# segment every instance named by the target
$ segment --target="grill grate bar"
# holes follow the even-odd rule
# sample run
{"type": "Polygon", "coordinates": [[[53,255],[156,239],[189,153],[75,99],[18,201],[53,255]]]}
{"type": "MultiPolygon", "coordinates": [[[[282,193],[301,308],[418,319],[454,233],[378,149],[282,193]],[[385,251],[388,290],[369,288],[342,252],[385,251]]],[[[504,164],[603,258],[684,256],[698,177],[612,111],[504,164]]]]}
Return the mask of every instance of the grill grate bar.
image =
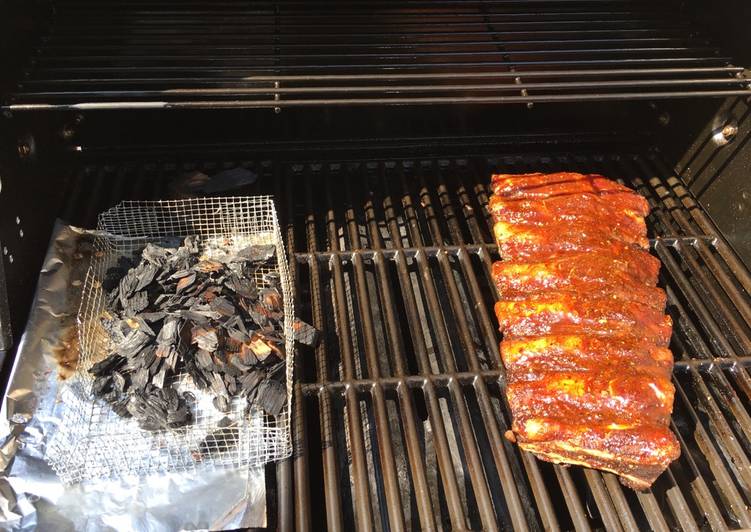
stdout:
{"type": "MultiPolygon", "coordinates": [[[[473,0],[466,2],[459,0],[437,0],[430,3],[437,8],[445,6],[474,6],[497,5],[516,5],[519,3],[512,0],[473,0]]],[[[359,7],[362,11],[380,7],[424,6],[425,4],[419,0],[376,0],[376,1],[360,4],[350,4],[350,7],[359,7]]],[[[631,6],[640,4],[651,7],[649,3],[643,0],[616,0],[616,2],[605,0],[576,0],[580,4],[597,4],[612,5],[617,2],[631,6]]],[[[265,1],[257,5],[267,5],[271,9],[278,7],[304,6],[308,3],[303,0],[290,1],[286,0],[265,1]]],[[[544,4],[548,6],[556,4],[565,5],[570,4],[571,0],[524,0],[527,5],[544,4]]],[[[149,6],[160,5],[145,1],[141,1],[134,4],[127,2],[113,2],[112,6],[120,6],[141,5],[149,6]]],[[[75,1],[71,4],[85,6],[99,6],[99,3],[90,1],[75,1]]],[[[199,6],[206,5],[197,0],[185,2],[179,2],[177,5],[188,5],[195,4],[199,6]]],[[[246,5],[241,2],[224,1],[215,3],[219,5],[246,5]]],[[[338,1],[334,0],[320,3],[320,5],[339,5],[338,1]]],[[[176,2],[166,1],[161,5],[175,6],[176,2]]]]}
{"type": "MultiPolygon", "coordinates": [[[[349,42],[357,39],[374,42],[379,45],[389,46],[404,43],[406,38],[425,39],[426,43],[436,43],[438,39],[463,38],[478,39],[484,37],[505,37],[504,42],[513,43],[527,39],[549,42],[559,38],[563,42],[575,42],[574,38],[561,39],[567,37],[577,37],[585,42],[589,42],[596,38],[603,39],[612,35],[612,30],[589,29],[585,28],[573,30],[565,29],[547,30],[485,31],[457,30],[451,31],[445,28],[441,30],[423,34],[396,35],[399,39],[394,42],[378,40],[394,37],[394,34],[373,32],[365,33],[359,32],[355,34],[307,33],[303,35],[293,34],[279,34],[279,44],[286,44],[281,40],[292,41],[303,41],[312,37],[323,39],[336,38],[347,40],[346,45],[371,44],[359,42],[349,42]]],[[[147,35],[137,35],[131,40],[122,39],[122,45],[127,44],[126,50],[131,50],[130,45],[138,46],[153,44],[168,47],[209,41],[214,46],[230,43],[256,45],[260,43],[269,46],[264,39],[265,35],[228,34],[211,35],[210,36],[197,35],[181,39],[174,39],[165,44],[159,36],[147,35]]],[[[618,34],[625,36],[621,40],[640,39],[656,39],[679,40],[683,42],[694,42],[685,32],[679,29],[667,29],[663,31],[647,28],[623,28],[618,34]]],[[[48,50],[54,50],[70,43],[87,42],[91,40],[101,41],[104,46],[121,42],[118,38],[107,36],[68,35],[63,38],[51,36],[47,42],[50,46],[39,51],[46,54],[48,50]]],[[[329,45],[328,40],[316,41],[316,45],[329,45]]],[[[446,41],[446,44],[454,44],[458,41],[446,41]]],[[[70,44],[70,46],[87,46],[83,45],[70,44]]],[[[696,42],[707,42],[697,39],[696,42]]],[[[248,49],[243,46],[242,50],[248,49]]]]}
{"type": "MultiPolygon", "coordinates": [[[[236,65],[232,68],[222,68],[205,65],[175,65],[153,66],[128,65],[91,67],[87,66],[57,66],[40,69],[38,78],[44,79],[40,74],[110,72],[117,74],[135,72],[193,72],[241,76],[255,76],[260,73],[279,72],[296,72],[298,76],[320,76],[325,75],[347,79],[355,75],[377,75],[367,71],[400,67],[408,73],[414,70],[430,70],[435,68],[436,62],[412,62],[400,64],[358,63],[296,64],[244,64],[236,65]]],[[[674,66],[668,67],[673,69],[690,68],[694,65],[700,68],[710,68],[728,64],[731,58],[723,56],[706,57],[696,56],[676,57],[644,57],[556,60],[552,58],[528,61],[444,61],[439,64],[440,68],[453,69],[512,67],[549,67],[548,76],[558,77],[558,70],[570,66],[574,70],[589,68],[605,68],[611,71],[621,67],[637,66],[639,70],[650,68],[650,65],[687,65],[686,67],[674,66]]],[[[381,74],[382,78],[390,79],[394,74],[390,72],[381,74]]],[[[742,86],[748,84],[747,80],[738,78],[737,83],[742,86]]],[[[501,56],[503,52],[495,52],[494,55],[501,56]]],[[[342,59],[351,59],[349,54],[342,59]]],[[[277,60],[270,58],[267,63],[277,60]]],[[[237,80],[244,81],[244,77],[237,80]]]]}
{"type": "MultiPolygon", "coordinates": [[[[319,399],[319,416],[320,422],[323,453],[323,470],[327,524],[329,530],[343,530],[343,516],[341,503],[338,468],[338,459],[334,445],[334,439],[331,415],[331,401],[328,393],[323,393],[319,399]]],[[[318,330],[325,331],[330,330],[327,326],[323,308],[323,298],[320,287],[320,275],[318,265],[316,264],[310,267],[311,291],[313,314],[313,324],[318,330]]],[[[323,336],[315,350],[316,356],[317,380],[321,382],[328,382],[327,367],[327,346],[326,335],[323,336]]],[[[318,248],[314,221],[309,216],[306,222],[306,232],[308,248],[314,250],[318,248]]],[[[305,180],[307,212],[313,212],[310,188],[310,180],[305,180]]]]}
{"type": "Polygon", "coordinates": [[[652,490],[641,492],[636,492],[636,497],[644,512],[650,529],[656,532],[667,532],[670,530],[660,507],[652,490]]]}
{"type": "Polygon", "coordinates": [[[606,530],[623,530],[623,527],[618,517],[610,494],[603,483],[603,474],[595,470],[585,469],[584,475],[591,490],[595,501],[601,513],[606,530]]]}
{"type": "MultiPolygon", "coordinates": [[[[591,531],[588,517],[579,495],[579,491],[575,485],[567,468],[556,465],[553,468],[561,488],[564,492],[565,504],[570,514],[574,526],[577,531],[591,531]]],[[[535,460],[535,458],[527,453],[523,453],[529,457],[528,460],[535,460]]]]}
{"type": "MultiPolygon", "coordinates": [[[[338,87],[274,88],[232,88],[170,89],[186,96],[199,96],[203,95],[220,96],[269,95],[340,93],[353,94],[378,92],[382,90],[404,93],[421,93],[434,92],[436,87],[424,86],[394,85],[396,86],[338,87]]],[[[518,90],[564,89],[569,90],[589,87],[589,83],[571,82],[563,83],[521,83],[513,85],[501,84],[444,85],[440,89],[444,91],[460,90],[464,91],[501,92],[513,93],[518,90]]],[[[603,89],[614,88],[708,85],[738,85],[738,80],[725,78],[721,79],[661,80],[647,81],[642,80],[599,82],[603,89]]],[[[102,96],[122,97],[130,95],[146,99],[170,94],[164,90],[156,91],[112,91],[78,92],[73,96],[68,91],[27,92],[25,96],[35,98],[64,98],[102,96]]]]}
{"type": "MultiPolygon", "coordinates": [[[[475,79],[495,79],[514,78],[518,76],[518,72],[463,72],[441,73],[397,73],[346,75],[306,75],[296,76],[292,75],[274,76],[253,75],[245,77],[240,80],[220,76],[204,79],[198,77],[184,78],[179,77],[165,78],[82,78],[51,79],[39,80],[32,78],[24,81],[24,88],[49,84],[79,84],[95,83],[104,85],[113,84],[133,83],[141,86],[168,82],[176,84],[184,83],[193,84],[223,84],[228,87],[233,83],[240,84],[286,82],[360,81],[403,81],[408,80],[427,81],[475,79]]],[[[555,76],[560,78],[573,77],[579,78],[600,75],[611,77],[626,76],[693,75],[723,73],[736,75],[744,70],[740,68],[724,66],[713,67],[676,68],[662,69],[615,69],[594,71],[590,70],[556,70],[555,76]]],[[[524,78],[551,77],[551,73],[547,71],[524,71],[524,78]]]]}
{"type": "MultiPolygon", "coordinates": [[[[60,45],[50,40],[42,58],[48,59],[58,56],[67,60],[102,58],[106,57],[105,52],[125,51],[130,53],[129,57],[137,58],[148,57],[148,51],[166,50],[178,57],[190,56],[197,52],[200,57],[206,49],[189,42],[159,43],[136,43],[131,40],[125,50],[115,43],[105,44],[97,50],[95,54],[86,54],[88,47],[83,44],[70,44],[63,41],[60,45]],[[72,52],[84,52],[80,55],[66,55],[72,52]]],[[[605,50],[622,49],[646,49],[655,50],[655,46],[659,44],[664,45],[659,49],[689,49],[686,39],[679,37],[633,37],[631,38],[595,38],[585,39],[581,38],[563,39],[508,39],[503,41],[504,46],[517,47],[528,47],[532,45],[555,45],[566,46],[601,45],[605,50]]],[[[437,48],[449,46],[474,47],[488,47],[488,40],[432,40],[426,41],[415,40],[407,41],[401,40],[393,43],[365,42],[347,43],[354,50],[363,48],[384,50],[421,48],[437,48]]],[[[242,46],[224,46],[218,45],[211,48],[212,53],[220,56],[224,53],[240,53],[255,50],[267,50],[271,47],[267,44],[250,42],[242,46]]],[[[294,50],[305,49],[311,45],[301,42],[278,42],[274,48],[281,50],[294,50]]],[[[336,42],[319,42],[314,45],[316,50],[337,49],[342,45],[336,42]]]]}
{"type": "MultiPolygon", "coordinates": [[[[377,385],[384,387],[384,389],[397,391],[401,388],[421,388],[429,383],[438,388],[446,388],[454,381],[462,385],[472,385],[481,380],[489,384],[496,382],[505,378],[503,368],[498,369],[476,370],[439,373],[432,373],[424,375],[408,375],[385,377],[374,379],[369,378],[333,381],[325,383],[309,383],[301,384],[302,393],[306,395],[314,395],[320,393],[324,390],[340,394],[349,388],[353,388],[359,393],[367,393],[377,385]]],[[[742,357],[730,359],[684,360],[675,361],[676,372],[681,373],[688,372],[695,369],[704,372],[710,368],[731,369],[739,367],[751,367],[751,354],[742,357]]]]}
{"type": "MultiPolygon", "coordinates": [[[[525,28],[521,31],[535,32],[535,28],[541,28],[545,31],[556,31],[544,29],[550,27],[576,25],[590,23],[597,24],[604,29],[635,28],[657,31],[673,30],[687,28],[688,24],[674,23],[665,23],[649,27],[650,20],[632,18],[628,20],[586,19],[555,21],[510,21],[496,22],[492,21],[472,22],[465,22],[455,25],[464,28],[476,28],[484,30],[488,28],[525,28]]],[[[403,22],[395,26],[406,27],[414,26],[415,30],[407,34],[403,28],[392,32],[383,31],[385,22],[378,24],[370,23],[360,24],[351,21],[347,23],[335,24],[316,24],[314,30],[322,30],[327,28],[333,31],[325,35],[349,35],[375,33],[399,37],[407,35],[412,36],[430,35],[435,31],[445,30],[444,23],[403,22]],[[346,30],[339,33],[336,29],[346,30]]],[[[191,35],[199,29],[205,35],[220,34],[227,31],[226,24],[213,28],[200,27],[200,23],[194,22],[195,26],[185,23],[174,27],[170,19],[164,28],[154,27],[129,27],[121,35],[114,31],[123,27],[119,24],[96,26],[89,36],[124,37],[131,35],[158,35],[165,34],[170,36],[191,35]]],[[[228,27],[239,25],[236,35],[242,35],[244,29],[275,30],[283,21],[261,24],[238,21],[228,27]]],[[[64,37],[72,35],[78,37],[75,32],[91,26],[85,25],[72,25],[64,28],[56,29],[56,34],[64,37]]],[[[286,22],[280,29],[292,32],[312,28],[308,25],[286,22]]],[[[92,18],[87,20],[86,24],[97,21],[92,18]]],[[[141,21],[132,21],[133,24],[145,24],[141,21]]],[[[125,19],[117,22],[130,22],[125,19]]],[[[325,33],[314,33],[319,36],[325,33]]]]}
{"type": "MultiPolygon", "coordinates": [[[[389,260],[394,259],[398,254],[410,259],[414,258],[420,253],[432,258],[444,254],[459,256],[466,254],[478,255],[484,259],[488,256],[488,276],[490,271],[491,257],[497,256],[497,246],[493,243],[483,243],[479,244],[469,243],[460,245],[447,244],[434,246],[388,248],[363,248],[340,250],[312,251],[295,253],[296,260],[301,263],[306,263],[312,260],[318,260],[324,262],[328,262],[336,257],[346,261],[353,261],[357,257],[368,260],[378,256],[389,260]]],[[[696,235],[692,236],[660,236],[649,240],[653,248],[659,243],[664,246],[675,247],[685,243],[692,247],[699,243],[707,243],[713,246],[717,241],[717,237],[704,235],[696,235]]]]}
{"type": "MultiPolygon", "coordinates": [[[[311,523],[310,506],[304,502],[310,500],[310,478],[309,473],[310,463],[308,459],[308,439],[304,411],[304,396],[301,384],[296,381],[294,390],[293,407],[293,468],[294,482],[289,490],[279,489],[279,496],[280,519],[279,530],[291,530],[290,522],[294,516],[294,529],[303,532],[311,531],[311,523]],[[284,506],[294,504],[294,510],[291,511],[284,506]],[[290,493],[294,494],[290,502],[290,493]],[[280,521],[286,518],[286,524],[280,521]]],[[[287,214],[295,211],[295,205],[291,187],[286,186],[286,195],[279,191],[282,181],[277,168],[274,175],[277,188],[275,195],[279,198],[285,197],[286,203],[286,209],[281,209],[280,226],[285,228],[285,239],[287,246],[290,279],[290,283],[296,293],[302,293],[297,261],[292,259],[296,252],[295,232],[294,225],[287,214]]],[[[299,357],[300,353],[296,352],[296,360],[295,375],[299,375],[302,367],[299,357]]],[[[300,309],[299,302],[295,300],[295,315],[299,317],[300,309]]],[[[287,464],[281,464],[280,469],[287,467],[287,464]]]]}
{"type": "Polygon", "coordinates": [[[624,530],[628,532],[639,532],[639,525],[637,524],[630,507],[623,492],[623,487],[616,476],[610,473],[603,473],[602,478],[605,482],[605,484],[616,511],[619,519],[624,530]]]}
{"type": "MultiPolygon", "coordinates": [[[[337,9],[334,13],[320,14],[319,12],[290,14],[282,12],[278,13],[239,9],[234,11],[222,9],[221,12],[202,10],[171,10],[160,9],[148,10],[138,9],[134,11],[130,10],[117,14],[121,20],[136,20],[160,24],[159,18],[167,17],[171,20],[176,19],[180,20],[211,19],[232,22],[237,18],[228,18],[229,14],[238,18],[249,18],[255,20],[274,17],[280,20],[309,21],[309,25],[317,27],[319,22],[343,19],[348,21],[364,19],[372,24],[373,11],[348,11],[344,9],[337,9]]],[[[564,11],[546,10],[544,14],[533,12],[509,12],[491,16],[513,18],[537,16],[543,18],[595,16],[606,17],[611,14],[614,20],[623,16],[641,16],[649,20],[655,20],[655,16],[650,17],[650,11],[564,11]]],[[[429,20],[437,18],[455,17],[455,20],[475,19],[479,17],[478,13],[454,11],[447,14],[437,11],[433,12],[415,11],[413,14],[429,20]]],[[[81,11],[88,11],[90,7],[70,5],[66,11],[57,15],[61,18],[77,18],[81,11]]],[[[383,13],[379,14],[385,21],[392,17],[396,23],[411,13],[402,9],[397,14],[383,13]]],[[[96,21],[112,21],[114,16],[96,12],[96,21]]],[[[107,13],[115,13],[114,8],[107,13]]]]}

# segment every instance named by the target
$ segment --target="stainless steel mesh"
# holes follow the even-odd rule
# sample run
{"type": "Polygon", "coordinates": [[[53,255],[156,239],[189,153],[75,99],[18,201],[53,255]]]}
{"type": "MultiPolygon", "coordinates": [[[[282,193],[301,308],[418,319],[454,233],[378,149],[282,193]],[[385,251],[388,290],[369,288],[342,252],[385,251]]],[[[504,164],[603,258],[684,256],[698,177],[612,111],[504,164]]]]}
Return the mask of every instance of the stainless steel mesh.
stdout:
{"type": "Polygon", "coordinates": [[[255,466],[289,456],[291,452],[290,425],[294,349],[292,292],[289,283],[288,265],[273,200],[268,196],[212,198],[148,202],[124,202],[100,215],[93,259],[85,282],[78,320],[81,353],[77,373],[64,388],[62,399],[65,405],[61,426],[48,448],[47,459],[65,483],[104,477],[153,474],[157,472],[221,466],[255,466]],[[221,413],[213,407],[211,395],[197,389],[188,375],[178,376],[178,390],[192,392],[196,399],[193,408],[194,420],[187,427],[155,432],[141,430],[133,419],[123,419],[116,415],[107,404],[92,399],[90,367],[110,351],[110,338],[99,322],[105,307],[105,294],[101,287],[105,272],[122,257],[140,253],[147,243],[159,243],[171,237],[200,236],[201,252],[209,256],[222,249],[238,250],[249,245],[275,245],[277,263],[256,272],[258,286],[264,286],[263,274],[273,269],[280,273],[285,316],[287,403],[280,415],[274,418],[256,410],[245,414],[246,399],[238,397],[232,400],[229,413],[221,413]]]}

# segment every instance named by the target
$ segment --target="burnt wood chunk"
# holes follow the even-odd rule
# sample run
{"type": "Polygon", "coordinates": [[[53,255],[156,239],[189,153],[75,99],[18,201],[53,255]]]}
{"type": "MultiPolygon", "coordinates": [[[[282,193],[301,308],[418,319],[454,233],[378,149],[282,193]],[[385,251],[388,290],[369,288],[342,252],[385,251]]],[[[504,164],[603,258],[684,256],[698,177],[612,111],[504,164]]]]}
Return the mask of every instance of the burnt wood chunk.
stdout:
{"type": "Polygon", "coordinates": [[[312,326],[296,317],[292,325],[294,336],[296,341],[302,344],[310,347],[314,347],[318,344],[319,338],[319,331],[312,326]]]}
{"type": "Polygon", "coordinates": [[[259,385],[256,394],[256,403],[267,413],[275,417],[280,414],[286,401],[286,389],[284,385],[275,379],[264,379],[259,385]]]}

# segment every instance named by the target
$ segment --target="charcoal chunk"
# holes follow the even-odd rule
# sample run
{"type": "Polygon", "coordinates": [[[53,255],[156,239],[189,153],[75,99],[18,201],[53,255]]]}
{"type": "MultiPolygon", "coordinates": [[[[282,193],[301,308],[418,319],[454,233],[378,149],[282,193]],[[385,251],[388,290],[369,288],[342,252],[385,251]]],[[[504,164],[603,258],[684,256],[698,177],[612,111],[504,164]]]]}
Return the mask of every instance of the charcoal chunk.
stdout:
{"type": "Polygon", "coordinates": [[[178,337],[181,321],[179,317],[174,316],[165,317],[164,323],[157,337],[157,343],[161,345],[166,345],[171,346],[176,344],[178,337]]]}
{"type": "Polygon", "coordinates": [[[112,353],[102,360],[92,365],[88,372],[96,376],[105,375],[109,374],[119,369],[127,362],[126,358],[116,353],[112,353]]]}
{"type": "Polygon", "coordinates": [[[192,343],[198,346],[199,349],[211,352],[216,351],[219,345],[217,334],[215,329],[211,328],[194,327],[192,330],[192,343]]]}
{"type": "Polygon", "coordinates": [[[126,357],[132,356],[140,352],[150,341],[150,336],[142,331],[136,329],[131,331],[122,342],[118,345],[116,349],[119,354],[126,357]]]}
{"type": "Polygon", "coordinates": [[[235,427],[222,427],[207,435],[205,439],[199,444],[198,451],[201,456],[210,456],[214,454],[231,451],[235,449],[239,440],[239,430],[235,427]]]}
{"type": "Polygon", "coordinates": [[[127,382],[124,376],[120,373],[116,371],[112,373],[112,380],[113,388],[120,394],[125,393],[127,386],[127,382]]]}
{"type": "Polygon", "coordinates": [[[118,306],[120,299],[119,286],[115,285],[111,290],[107,291],[105,298],[105,304],[107,308],[114,309],[118,306]]]}
{"type": "Polygon", "coordinates": [[[147,308],[149,303],[147,291],[140,291],[133,294],[134,295],[124,300],[121,296],[121,301],[123,306],[123,310],[126,316],[134,316],[147,308]]]}
{"type": "Polygon", "coordinates": [[[279,415],[286,403],[286,389],[284,385],[278,381],[273,379],[264,379],[258,386],[255,402],[259,406],[267,413],[273,416],[279,415]]]}
{"type": "Polygon", "coordinates": [[[295,341],[310,347],[315,347],[318,343],[320,336],[320,332],[312,326],[298,318],[295,318],[292,325],[295,341]]]}
{"type": "Polygon", "coordinates": [[[267,374],[268,378],[277,380],[284,383],[286,378],[286,361],[280,361],[267,368],[267,374]]]}
{"type": "Polygon", "coordinates": [[[242,371],[236,366],[232,364],[223,364],[221,369],[225,376],[225,382],[227,382],[227,387],[231,395],[233,395],[237,392],[230,389],[229,380],[233,381],[242,374],[242,371]]]}
{"type": "Polygon", "coordinates": [[[144,391],[133,394],[127,404],[127,411],[137,420],[140,427],[145,430],[158,430],[170,428],[177,428],[190,422],[191,416],[185,397],[178,395],[172,388],[161,389],[150,387],[144,391]]]}
{"type": "Polygon", "coordinates": [[[236,311],[235,307],[225,298],[220,296],[214,298],[209,304],[210,309],[215,312],[220,316],[227,317],[231,317],[235,315],[236,311]]]}
{"type": "Polygon", "coordinates": [[[135,374],[132,378],[131,384],[133,389],[138,390],[144,390],[149,379],[149,372],[147,368],[140,368],[135,374]]]}
{"type": "Polygon", "coordinates": [[[135,271],[131,269],[126,274],[120,281],[118,286],[121,305],[124,307],[124,302],[135,293],[139,282],[135,271]]]}
{"type": "Polygon", "coordinates": [[[218,395],[214,397],[212,401],[215,408],[219,411],[225,413],[229,412],[230,408],[229,399],[225,396],[218,395]]]}
{"type": "Polygon", "coordinates": [[[255,370],[247,373],[240,378],[240,385],[245,394],[248,395],[255,391],[258,385],[263,381],[265,377],[265,373],[260,370],[255,370]]]}
{"type": "Polygon", "coordinates": [[[125,321],[132,325],[132,328],[138,329],[152,337],[158,336],[153,329],[143,317],[143,313],[136,316],[125,321]]]}
{"type": "Polygon", "coordinates": [[[141,263],[134,271],[137,281],[135,291],[141,291],[153,282],[158,272],[158,268],[156,265],[148,263],[141,263]]]}
{"type": "Polygon", "coordinates": [[[151,345],[144,348],[138,355],[135,360],[137,367],[149,368],[156,360],[156,346],[151,345]]]}
{"type": "Polygon", "coordinates": [[[172,350],[172,351],[165,361],[164,364],[171,372],[175,372],[177,368],[178,360],[178,354],[177,350],[172,350]]]}
{"type": "Polygon", "coordinates": [[[216,395],[228,396],[228,392],[226,386],[222,377],[217,373],[213,373],[211,377],[210,383],[212,389],[216,395]]]}
{"type": "Polygon", "coordinates": [[[160,388],[164,387],[167,371],[167,369],[163,364],[159,371],[152,379],[152,384],[157,387],[160,388]]]}
{"type": "Polygon", "coordinates": [[[275,288],[266,288],[261,291],[260,296],[261,302],[264,308],[271,313],[277,313],[283,311],[283,301],[281,293],[275,288]]]}
{"type": "Polygon", "coordinates": [[[172,412],[176,411],[179,406],[180,402],[180,398],[176,390],[172,388],[163,388],[160,392],[165,402],[167,411],[172,412]]]}
{"type": "Polygon", "coordinates": [[[262,276],[263,282],[271,288],[281,291],[281,278],[278,272],[272,271],[274,272],[267,272],[262,276]]]}
{"type": "Polygon", "coordinates": [[[199,367],[205,370],[213,370],[214,366],[213,360],[210,352],[199,348],[196,352],[196,361],[199,367]]]}
{"type": "Polygon", "coordinates": [[[112,390],[113,384],[112,376],[108,375],[102,375],[97,377],[94,381],[92,385],[92,393],[97,397],[102,397],[106,394],[112,390]]]}
{"type": "Polygon", "coordinates": [[[191,272],[186,276],[180,278],[175,289],[178,294],[184,291],[190,287],[195,283],[197,277],[195,272],[191,272]]]}
{"type": "Polygon", "coordinates": [[[153,378],[161,369],[164,365],[164,358],[155,356],[154,360],[148,367],[148,373],[149,377],[153,379],[153,378]]]}
{"type": "Polygon", "coordinates": [[[144,260],[150,264],[158,267],[163,268],[167,261],[170,253],[174,251],[164,247],[149,243],[145,247],[141,255],[144,260]]]}
{"type": "Polygon", "coordinates": [[[232,375],[225,373],[224,379],[226,388],[228,392],[229,396],[235,396],[238,390],[236,376],[238,375],[232,375]]]}
{"type": "Polygon", "coordinates": [[[183,241],[183,248],[190,254],[197,254],[199,250],[198,245],[198,236],[186,236],[183,241]]]}
{"type": "Polygon", "coordinates": [[[114,413],[120,417],[126,418],[133,417],[128,409],[129,396],[123,396],[110,404],[114,413]]]}
{"type": "Polygon", "coordinates": [[[168,412],[167,417],[167,424],[169,428],[178,428],[182,426],[187,425],[191,420],[191,413],[187,405],[182,405],[172,412],[168,412]]]}
{"type": "Polygon", "coordinates": [[[235,256],[233,261],[238,261],[242,260],[257,263],[265,263],[275,255],[275,245],[264,245],[262,246],[249,246],[238,251],[235,256]]]}
{"type": "Polygon", "coordinates": [[[116,401],[120,396],[119,392],[113,388],[108,391],[104,393],[100,394],[100,398],[104,401],[108,403],[112,403],[116,401]]]}
{"type": "Polygon", "coordinates": [[[142,312],[138,316],[148,323],[153,324],[162,320],[166,318],[167,313],[162,311],[155,312],[142,312]]]}
{"type": "Polygon", "coordinates": [[[197,319],[193,316],[198,315],[202,316],[201,321],[210,320],[219,320],[222,315],[208,305],[198,303],[194,303],[191,307],[188,312],[182,313],[187,317],[197,319]]]}
{"type": "Polygon", "coordinates": [[[225,282],[225,286],[237,294],[249,300],[255,300],[259,294],[255,283],[253,279],[249,277],[242,277],[232,271],[225,282]]]}
{"type": "Polygon", "coordinates": [[[248,346],[247,344],[243,344],[240,351],[233,356],[233,363],[238,367],[243,368],[247,368],[254,367],[260,364],[260,362],[253,352],[248,346]]]}
{"type": "Polygon", "coordinates": [[[259,304],[250,306],[245,310],[252,321],[257,327],[262,328],[266,327],[269,323],[269,319],[263,306],[259,302],[259,304]]]}
{"type": "Polygon", "coordinates": [[[210,260],[202,260],[194,265],[193,268],[195,270],[202,273],[216,273],[221,271],[225,267],[221,262],[210,260]]]}
{"type": "Polygon", "coordinates": [[[185,367],[187,372],[191,377],[193,381],[197,388],[204,390],[208,389],[210,385],[209,381],[204,372],[200,369],[192,362],[187,362],[185,367]]]}

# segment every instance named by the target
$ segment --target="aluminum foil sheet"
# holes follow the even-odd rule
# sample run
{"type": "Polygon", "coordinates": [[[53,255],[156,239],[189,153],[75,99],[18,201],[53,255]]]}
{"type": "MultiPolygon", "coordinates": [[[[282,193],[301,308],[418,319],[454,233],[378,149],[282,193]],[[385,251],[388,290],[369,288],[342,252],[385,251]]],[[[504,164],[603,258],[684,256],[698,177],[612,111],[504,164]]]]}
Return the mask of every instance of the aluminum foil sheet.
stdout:
{"type": "Polygon", "coordinates": [[[192,471],[86,482],[68,486],[62,483],[44,460],[47,444],[60,426],[64,405],[60,400],[61,376],[71,374],[78,348],[75,322],[83,283],[89,263],[95,233],[57,222],[40,275],[34,302],[12,371],[5,399],[0,409],[0,525],[3,530],[50,530],[61,531],[137,530],[160,531],[185,530],[221,530],[266,526],[266,497],[264,469],[216,469],[202,468],[192,471]]]}

